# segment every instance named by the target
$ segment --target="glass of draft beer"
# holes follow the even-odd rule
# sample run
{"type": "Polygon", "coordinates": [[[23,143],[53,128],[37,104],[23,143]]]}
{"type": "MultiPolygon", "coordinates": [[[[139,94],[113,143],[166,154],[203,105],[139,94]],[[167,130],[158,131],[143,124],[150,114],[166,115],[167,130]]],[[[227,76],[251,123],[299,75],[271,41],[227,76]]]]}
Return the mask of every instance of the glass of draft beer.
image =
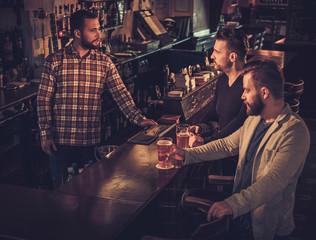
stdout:
{"type": "MultiPolygon", "coordinates": [[[[181,148],[188,148],[189,146],[189,139],[190,135],[189,130],[189,125],[187,124],[177,124],[176,126],[176,130],[177,146],[181,148]]],[[[180,168],[182,165],[182,161],[178,160],[176,162],[176,168],[180,168]]]]}
{"type": "Polygon", "coordinates": [[[173,150],[173,147],[172,138],[168,137],[160,137],[157,142],[158,158],[159,163],[155,166],[160,169],[170,169],[174,167],[174,166],[171,162],[171,158],[170,160],[169,155],[173,150]]]}

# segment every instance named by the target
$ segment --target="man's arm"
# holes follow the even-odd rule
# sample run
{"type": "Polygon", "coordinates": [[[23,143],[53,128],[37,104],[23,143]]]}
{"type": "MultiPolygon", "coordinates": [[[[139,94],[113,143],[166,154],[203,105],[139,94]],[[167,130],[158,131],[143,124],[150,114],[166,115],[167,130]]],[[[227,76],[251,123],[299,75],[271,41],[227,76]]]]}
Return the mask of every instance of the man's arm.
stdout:
{"type": "Polygon", "coordinates": [[[297,177],[297,179],[303,167],[310,145],[310,137],[307,129],[301,125],[289,128],[284,132],[284,136],[280,136],[280,143],[278,149],[265,149],[267,156],[263,161],[270,161],[268,169],[266,173],[259,173],[263,176],[258,177],[257,181],[247,188],[238,193],[233,194],[232,196],[225,200],[233,210],[233,217],[235,218],[248,212],[276,198],[277,195],[282,193],[287,185],[297,177]]]}
{"type": "Polygon", "coordinates": [[[53,59],[50,55],[44,62],[41,80],[39,87],[37,98],[37,104],[38,122],[40,133],[41,143],[43,151],[47,153],[47,154],[51,154],[51,147],[56,151],[56,147],[53,141],[52,124],[52,100],[55,90],[55,86],[56,82],[54,74],[54,70],[53,59]]]}
{"type": "Polygon", "coordinates": [[[232,156],[234,156],[238,155],[239,149],[239,144],[240,134],[242,127],[236,131],[232,134],[225,138],[219,139],[203,145],[201,146],[188,149],[185,149],[185,160],[184,164],[186,165],[205,161],[216,160],[232,156]]]}
{"type": "Polygon", "coordinates": [[[126,117],[128,119],[136,124],[141,126],[156,125],[157,123],[156,124],[153,120],[147,119],[146,119],[145,115],[144,117],[138,108],[136,106],[131,95],[127,89],[118,73],[118,72],[115,66],[111,61],[109,64],[109,69],[106,76],[106,82],[107,88],[110,93],[115,101],[122,112],[126,117]]]}

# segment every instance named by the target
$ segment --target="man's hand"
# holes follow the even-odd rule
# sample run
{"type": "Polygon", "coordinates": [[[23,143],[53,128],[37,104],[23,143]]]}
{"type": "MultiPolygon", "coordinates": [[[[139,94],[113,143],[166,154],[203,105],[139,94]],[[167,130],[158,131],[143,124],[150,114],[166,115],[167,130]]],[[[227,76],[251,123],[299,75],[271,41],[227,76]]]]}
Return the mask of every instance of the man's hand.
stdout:
{"type": "Polygon", "coordinates": [[[45,140],[41,141],[41,147],[43,151],[49,155],[53,155],[52,152],[52,148],[55,151],[57,151],[56,145],[55,145],[53,140],[51,139],[47,139],[49,140],[45,140]]]}
{"type": "Polygon", "coordinates": [[[200,126],[196,125],[192,125],[191,127],[190,125],[189,131],[194,134],[200,134],[201,133],[201,129],[200,126]]]}
{"type": "Polygon", "coordinates": [[[140,124],[140,126],[144,127],[149,126],[153,126],[158,125],[154,120],[150,119],[143,119],[143,120],[140,124]]]}
{"type": "Polygon", "coordinates": [[[189,147],[193,147],[200,146],[204,144],[204,140],[201,136],[197,135],[195,135],[191,133],[190,135],[189,142],[189,147]]]}
{"type": "Polygon", "coordinates": [[[210,221],[213,219],[221,218],[222,217],[228,215],[232,215],[233,213],[231,208],[228,204],[228,203],[224,201],[219,201],[221,202],[215,202],[211,207],[209,211],[208,210],[207,220],[210,221]]]}
{"type": "Polygon", "coordinates": [[[173,153],[172,151],[169,155],[169,158],[172,159],[179,161],[184,161],[185,155],[185,151],[181,148],[180,148],[175,145],[173,145],[173,153]]]}

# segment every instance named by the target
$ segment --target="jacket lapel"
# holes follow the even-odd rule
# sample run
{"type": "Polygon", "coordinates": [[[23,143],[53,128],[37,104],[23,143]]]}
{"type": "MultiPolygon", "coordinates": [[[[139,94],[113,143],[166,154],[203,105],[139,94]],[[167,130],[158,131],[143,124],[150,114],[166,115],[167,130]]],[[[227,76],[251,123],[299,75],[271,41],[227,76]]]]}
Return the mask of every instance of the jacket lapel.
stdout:
{"type": "Polygon", "coordinates": [[[261,141],[257,150],[256,155],[254,158],[252,175],[252,179],[256,179],[257,176],[256,175],[257,171],[254,170],[258,170],[260,163],[261,159],[259,159],[256,157],[257,155],[264,146],[266,146],[266,143],[269,139],[272,134],[280,127],[282,123],[281,122],[291,110],[290,109],[288,105],[286,105],[283,110],[276,119],[266,133],[261,141]]]}

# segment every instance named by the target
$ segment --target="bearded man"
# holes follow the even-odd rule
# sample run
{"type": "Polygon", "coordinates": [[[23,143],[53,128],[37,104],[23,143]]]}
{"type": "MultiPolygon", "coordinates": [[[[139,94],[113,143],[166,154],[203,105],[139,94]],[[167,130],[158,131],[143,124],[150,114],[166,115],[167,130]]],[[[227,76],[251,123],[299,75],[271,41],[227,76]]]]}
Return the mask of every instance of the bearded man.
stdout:
{"type": "Polygon", "coordinates": [[[296,184],[303,168],[310,145],[310,135],[305,123],[300,117],[290,109],[289,105],[284,102],[283,92],[284,78],[281,69],[272,61],[255,61],[245,64],[243,72],[243,87],[244,91],[241,97],[246,105],[248,117],[242,127],[227,137],[213,141],[201,146],[189,149],[181,149],[176,147],[170,157],[177,155],[183,158],[185,164],[189,164],[219,159],[240,154],[236,171],[232,196],[222,201],[214,203],[208,211],[207,219],[220,218],[226,215],[232,215],[233,221],[233,233],[231,239],[247,239],[266,240],[287,239],[294,228],[293,210],[294,206],[296,184]]]}
{"type": "Polygon", "coordinates": [[[111,94],[116,103],[127,119],[136,124],[143,127],[157,124],[151,119],[146,119],[137,108],[130,94],[127,90],[115,66],[109,57],[97,50],[100,44],[100,24],[98,20],[97,15],[85,10],[79,10],[71,15],[70,22],[73,41],[66,47],[47,57],[44,64],[42,75],[37,98],[38,121],[40,132],[42,150],[50,156],[50,169],[53,180],[54,187],[58,187],[62,182],[66,174],[67,167],[73,162],[77,162],[80,168],[90,160],[94,159],[93,151],[95,146],[101,142],[101,95],[106,90],[111,94]]]}

